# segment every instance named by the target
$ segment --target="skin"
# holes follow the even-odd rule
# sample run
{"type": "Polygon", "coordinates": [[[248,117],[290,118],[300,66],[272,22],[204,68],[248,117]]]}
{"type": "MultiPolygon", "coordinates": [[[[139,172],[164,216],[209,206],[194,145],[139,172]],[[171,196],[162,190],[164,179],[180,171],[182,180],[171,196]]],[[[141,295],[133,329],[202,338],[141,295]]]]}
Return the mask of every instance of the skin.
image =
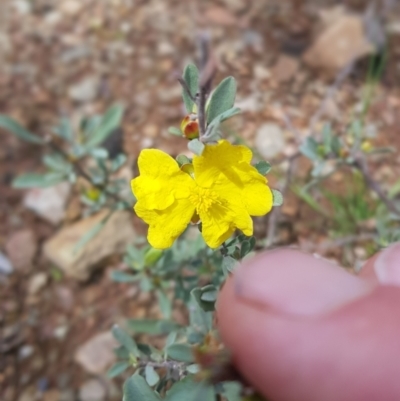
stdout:
{"type": "Polygon", "coordinates": [[[245,263],[223,287],[217,305],[218,324],[222,338],[232,352],[235,365],[247,380],[270,401],[400,401],[400,245],[396,243],[368,261],[359,275],[355,276],[326,260],[292,250],[277,250],[264,253],[245,263]]]}

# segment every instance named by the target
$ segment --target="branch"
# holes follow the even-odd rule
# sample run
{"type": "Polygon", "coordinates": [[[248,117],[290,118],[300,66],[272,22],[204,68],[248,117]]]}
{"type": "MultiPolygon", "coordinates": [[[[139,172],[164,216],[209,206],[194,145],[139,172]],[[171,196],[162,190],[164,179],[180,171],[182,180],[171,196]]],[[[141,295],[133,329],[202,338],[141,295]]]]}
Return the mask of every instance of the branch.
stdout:
{"type": "Polygon", "coordinates": [[[197,102],[199,126],[199,139],[202,140],[206,132],[206,103],[208,95],[211,89],[211,84],[216,72],[216,64],[210,48],[210,39],[209,35],[202,33],[199,38],[200,58],[200,74],[198,96],[197,102]]]}
{"type": "Polygon", "coordinates": [[[378,183],[372,177],[369,171],[369,169],[365,159],[362,155],[358,155],[355,159],[353,166],[357,168],[362,174],[367,185],[371,190],[377,194],[377,195],[387,207],[391,212],[400,217],[400,210],[394,202],[386,195],[384,191],[378,183]]]}
{"type": "MultiPolygon", "coordinates": [[[[267,233],[266,246],[269,247],[273,246],[275,242],[276,230],[280,215],[281,215],[281,211],[280,207],[275,207],[270,214],[268,224],[268,229],[267,233]]],[[[299,155],[296,153],[288,159],[289,161],[289,165],[283,186],[281,188],[281,192],[283,196],[284,196],[290,186],[291,181],[293,174],[295,163],[299,155]]]]}
{"type": "Polygon", "coordinates": [[[82,167],[77,160],[71,160],[71,157],[50,137],[46,143],[55,151],[59,153],[67,160],[71,163],[76,173],[88,181],[89,181],[92,186],[99,190],[104,192],[108,196],[112,199],[117,202],[121,202],[128,210],[131,206],[126,200],[111,192],[106,188],[104,184],[96,184],[93,179],[82,167]]]}

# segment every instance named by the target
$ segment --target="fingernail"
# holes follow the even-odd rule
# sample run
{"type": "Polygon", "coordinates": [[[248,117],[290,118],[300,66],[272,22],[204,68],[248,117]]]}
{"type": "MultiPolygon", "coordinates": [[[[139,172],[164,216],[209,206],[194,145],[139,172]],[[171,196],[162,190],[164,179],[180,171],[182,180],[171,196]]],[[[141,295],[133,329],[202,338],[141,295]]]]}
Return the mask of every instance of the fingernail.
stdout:
{"type": "Polygon", "coordinates": [[[259,306],[267,307],[277,311],[300,316],[316,316],[327,313],[368,294],[373,290],[374,285],[348,273],[342,268],[326,260],[318,258],[292,250],[277,250],[262,254],[240,267],[235,275],[235,287],[236,295],[245,302],[251,302],[259,306]]]}
{"type": "Polygon", "coordinates": [[[400,286],[400,243],[396,243],[381,251],[376,259],[374,265],[374,270],[379,282],[382,284],[387,284],[400,286]]]}

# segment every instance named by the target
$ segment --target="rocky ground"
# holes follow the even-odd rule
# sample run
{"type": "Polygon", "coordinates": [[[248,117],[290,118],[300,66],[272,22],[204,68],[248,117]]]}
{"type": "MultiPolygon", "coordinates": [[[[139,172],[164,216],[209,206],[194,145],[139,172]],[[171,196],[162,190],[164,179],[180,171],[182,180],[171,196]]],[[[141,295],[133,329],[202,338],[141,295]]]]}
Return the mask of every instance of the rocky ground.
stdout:
{"type": "MultiPolygon", "coordinates": [[[[388,62],[374,97],[368,119],[368,128],[377,134],[371,140],[375,146],[400,146],[400,10],[397,1],[381,1],[376,11],[369,12],[366,1],[345,1],[338,7],[335,1],[279,1],[211,0],[202,2],[121,0],[7,0],[0,5],[0,112],[11,116],[42,136],[60,116],[67,115],[75,122],[85,115],[103,111],[116,100],[126,105],[121,146],[133,162],[142,148],[158,147],[174,155],[185,149],[185,141],[167,134],[168,126],[179,124],[184,113],[181,102],[181,90],[175,79],[186,63],[193,60],[196,53],[195,38],[199,29],[210,30],[218,66],[218,78],[232,74],[238,81],[238,105],[244,112],[230,127],[261,155],[277,167],[270,183],[280,187],[288,166],[287,159],[297,152],[299,140],[327,120],[340,129],[349,122],[362,99],[369,56],[386,45],[388,62]],[[353,59],[357,61],[332,91],[331,86],[353,59]]],[[[109,333],[110,326],[128,317],[157,317],[159,313],[148,294],[139,292],[137,287],[111,283],[109,272],[122,264],[117,254],[143,229],[123,212],[107,225],[99,238],[80,254],[58,264],[48,262],[70,255],[71,244],[93,225],[93,220],[83,219],[74,188],[64,184],[56,188],[23,192],[10,188],[11,180],[20,172],[40,169],[40,151],[1,131],[0,165],[0,399],[7,401],[103,401],[120,399],[120,384],[105,378],[105,372],[112,362],[114,343],[109,333]]],[[[276,232],[277,244],[295,244],[315,252],[315,244],[329,241],[325,219],[288,191],[276,232]]],[[[387,188],[396,182],[400,168],[399,153],[374,158],[372,174],[387,188]]],[[[302,157],[296,166],[295,178],[303,182],[309,174],[310,164],[302,157]]],[[[339,190],[346,185],[347,174],[341,172],[332,177],[331,186],[339,190]]],[[[359,245],[353,252],[351,261],[366,259],[367,251],[359,245]]],[[[264,237],[270,224],[264,219],[257,222],[257,234],[264,237]]],[[[341,249],[327,246],[328,256],[341,259],[341,249]]],[[[183,319],[177,310],[174,317],[183,319]]]]}

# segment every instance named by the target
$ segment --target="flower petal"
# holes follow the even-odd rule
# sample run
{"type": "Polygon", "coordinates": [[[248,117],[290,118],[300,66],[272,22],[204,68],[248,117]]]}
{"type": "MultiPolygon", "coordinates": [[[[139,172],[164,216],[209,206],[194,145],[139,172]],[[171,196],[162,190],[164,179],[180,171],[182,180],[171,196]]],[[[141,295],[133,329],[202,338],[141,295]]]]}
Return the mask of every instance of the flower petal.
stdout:
{"type": "Polygon", "coordinates": [[[163,210],[171,206],[176,199],[188,198],[190,192],[190,188],[195,185],[191,177],[187,174],[181,171],[176,161],[169,155],[159,150],[153,149],[146,149],[141,152],[138,160],[138,164],[140,175],[131,181],[132,190],[135,196],[141,203],[141,207],[151,209],[163,210]]]}
{"type": "Polygon", "coordinates": [[[229,192],[235,193],[235,195],[230,195],[229,198],[239,197],[248,213],[253,216],[263,216],[271,210],[273,202],[271,189],[267,186],[267,179],[262,175],[250,164],[252,156],[251,150],[244,146],[233,145],[223,139],[215,145],[207,145],[202,155],[193,157],[193,163],[196,182],[203,186],[212,187],[222,195],[229,192]],[[237,190],[235,192],[233,188],[227,189],[232,186],[237,190]]]}
{"type": "Polygon", "coordinates": [[[220,173],[224,174],[230,181],[235,182],[240,185],[241,181],[236,168],[242,163],[250,165],[252,154],[250,149],[241,145],[233,145],[225,140],[220,140],[217,144],[207,145],[206,146],[201,156],[194,156],[193,163],[196,180],[199,185],[212,185],[216,178],[220,173]]]}
{"type": "Polygon", "coordinates": [[[149,243],[155,248],[162,249],[169,248],[173,243],[182,233],[190,222],[195,210],[193,204],[187,199],[178,199],[180,200],[175,200],[173,204],[163,210],[150,210],[140,201],[137,202],[134,208],[137,215],[149,225],[148,238],[149,243]]]}

